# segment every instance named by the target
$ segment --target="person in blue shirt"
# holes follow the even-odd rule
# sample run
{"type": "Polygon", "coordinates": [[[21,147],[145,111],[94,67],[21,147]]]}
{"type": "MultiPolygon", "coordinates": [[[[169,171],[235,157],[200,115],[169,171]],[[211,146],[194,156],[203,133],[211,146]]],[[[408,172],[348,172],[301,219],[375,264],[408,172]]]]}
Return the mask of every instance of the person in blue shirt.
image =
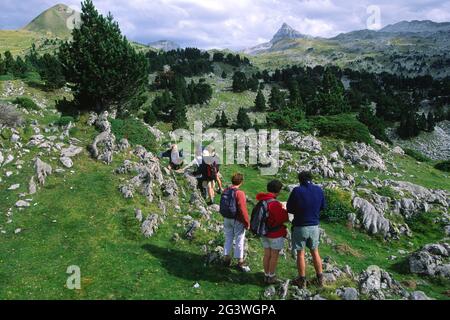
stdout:
{"type": "Polygon", "coordinates": [[[294,215],[292,231],[292,249],[297,255],[298,277],[292,283],[302,289],[306,288],[306,274],[305,251],[307,247],[310,250],[313,260],[319,286],[323,287],[322,261],[319,253],[320,231],[319,227],[320,221],[320,213],[325,207],[325,197],[322,188],[312,183],[312,176],[310,172],[305,171],[298,174],[300,185],[293,190],[287,203],[287,208],[288,212],[294,215]]]}

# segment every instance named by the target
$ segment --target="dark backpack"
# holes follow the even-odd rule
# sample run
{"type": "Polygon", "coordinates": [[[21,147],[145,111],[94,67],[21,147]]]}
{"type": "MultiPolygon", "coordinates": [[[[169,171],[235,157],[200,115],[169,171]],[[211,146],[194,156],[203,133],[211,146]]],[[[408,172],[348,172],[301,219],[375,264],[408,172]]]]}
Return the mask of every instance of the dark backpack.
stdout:
{"type": "Polygon", "coordinates": [[[254,208],[252,212],[250,224],[250,229],[254,235],[259,237],[266,236],[268,232],[273,232],[279,230],[282,226],[272,227],[274,228],[268,226],[267,222],[269,215],[268,204],[276,200],[271,199],[266,201],[260,201],[254,208]]]}
{"type": "Polygon", "coordinates": [[[211,163],[213,164],[205,164],[204,171],[204,176],[208,181],[212,181],[217,179],[217,176],[218,170],[216,162],[211,163]]]}
{"type": "Polygon", "coordinates": [[[227,188],[223,193],[221,197],[220,206],[220,213],[224,218],[235,219],[236,219],[238,211],[237,206],[236,196],[237,190],[233,188],[227,188]]]}

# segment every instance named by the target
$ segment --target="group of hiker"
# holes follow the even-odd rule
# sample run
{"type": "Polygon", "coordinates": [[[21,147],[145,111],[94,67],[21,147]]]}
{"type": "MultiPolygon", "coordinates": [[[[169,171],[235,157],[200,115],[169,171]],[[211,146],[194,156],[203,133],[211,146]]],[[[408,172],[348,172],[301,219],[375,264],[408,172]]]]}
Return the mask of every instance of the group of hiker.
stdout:
{"type": "Polygon", "coordinates": [[[192,168],[192,174],[197,178],[199,187],[204,192],[204,196],[209,205],[214,204],[216,192],[220,194],[223,190],[222,179],[220,172],[220,160],[213,147],[204,148],[200,145],[196,145],[194,158],[190,163],[183,167],[184,161],[183,150],[179,150],[177,145],[173,144],[170,149],[160,154],[158,158],[169,158],[169,165],[168,169],[179,173],[183,173],[192,168]]]}
{"type": "Polygon", "coordinates": [[[223,192],[220,204],[220,212],[224,218],[224,232],[225,236],[224,257],[225,266],[230,266],[232,261],[232,250],[237,263],[238,270],[245,272],[251,271],[244,259],[244,247],[246,231],[250,230],[253,234],[260,237],[264,253],[263,263],[265,276],[263,281],[267,284],[273,284],[277,282],[276,272],[280,251],[284,249],[287,235],[287,228],[285,224],[289,222],[289,212],[293,215],[291,238],[293,252],[295,252],[297,260],[298,277],[291,282],[300,288],[306,288],[306,271],[305,252],[308,248],[311,253],[319,287],[323,286],[322,261],[319,252],[320,232],[319,225],[320,213],[325,207],[325,199],[323,191],[320,187],[312,183],[312,176],[310,172],[302,172],[298,174],[299,184],[291,193],[286,206],[277,199],[283,188],[283,184],[276,179],[268,183],[266,192],[262,192],[256,195],[257,204],[252,211],[251,217],[248,212],[245,193],[240,189],[244,182],[244,176],[238,172],[232,176],[232,185],[223,192]]]}
{"type": "Polygon", "coordinates": [[[165,157],[169,158],[169,169],[181,173],[193,168],[192,173],[197,178],[209,205],[214,203],[217,183],[217,192],[221,194],[220,205],[220,212],[224,219],[224,233],[225,237],[224,252],[224,263],[227,268],[231,266],[233,258],[237,260],[236,266],[239,271],[250,272],[250,267],[245,263],[244,254],[246,232],[250,231],[256,236],[260,237],[264,253],[263,263],[265,284],[273,284],[277,282],[276,271],[280,252],[285,248],[285,244],[288,233],[286,224],[290,221],[289,214],[293,215],[291,234],[292,251],[296,256],[298,277],[291,282],[300,288],[307,288],[305,251],[310,250],[316,274],[317,286],[323,286],[322,261],[319,253],[320,231],[319,227],[320,213],[325,207],[325,199],[323,190],[318,186],[312,183],[312,174],[306,171],[298,173],[299,185],[293,189],[285,205],[277,199],[283,189],[283,184],[279,180],[274,180],[268,183],[266,192],[258,193],[256,197],[257,203],[250,216],[247,207],[247,196],[241,188],[244,182],[244,176],[240,173],[233,174],[229,188],[223,189],[218,156],[213,148],[204,148],[200,145],[196,146],[195,156],[192,162],[184,166],[183,150],[179,150],[177,145],[172,145],[170,149],[158,156],[161,158],[165,157]]]}

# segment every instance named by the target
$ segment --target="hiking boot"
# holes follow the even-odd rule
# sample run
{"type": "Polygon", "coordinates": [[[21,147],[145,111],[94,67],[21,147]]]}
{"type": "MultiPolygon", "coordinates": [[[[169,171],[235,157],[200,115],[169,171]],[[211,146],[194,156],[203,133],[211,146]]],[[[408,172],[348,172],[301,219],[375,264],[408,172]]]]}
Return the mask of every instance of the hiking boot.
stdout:
{"type": "Polygon", "coordinates": [[[307,285],[306,287],[306,277],[298,277],[292,281],[292,285],[296,286],[300,289],[306,289],[307,285]]]}
{"type": "Polygon", "coordinates": [[[236,266],[238,271],[245,273],[247,273],[251,271],[250,267],[248,266],[244,263],[240,263],[236,266]]]}
{"type": "Polygon", "coordinates": [[[223,261],[223,265],[228,268],[232,265],[231,264],[232,260],[230,259],[225,258],[223,261]]]}
{"type": "Polygon", "coordinates": [[[323,288],[324,284],[324,279],[323,274],[319,274],[318,276],[317,274],[317,283],[319,288],[323,288]]]}

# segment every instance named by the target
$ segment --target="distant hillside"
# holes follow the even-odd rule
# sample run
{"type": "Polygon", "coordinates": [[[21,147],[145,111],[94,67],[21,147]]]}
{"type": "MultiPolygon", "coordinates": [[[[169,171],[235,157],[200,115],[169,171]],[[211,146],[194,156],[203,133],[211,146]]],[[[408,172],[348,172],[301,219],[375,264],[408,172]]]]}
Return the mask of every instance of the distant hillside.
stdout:
{"type": "Polygon", "coordinates": [[[404,21],[384,28],[379,31],[367,30],[362,30],[341,34],[333,38],[291,37],[287,35],[283,37],[275,36],[278,41],[263,44],[243,51],[254,56],[253,60],[256,65],[263,68],[273,69],[295,63],[313,67],[317,65],[336,65],[341,67],[372,72],[386,72],[410,76],[429,74],[438,78],[450,76],[450,23],[437,23],[430,21],[414,21],[408,22],[404,21]]]}
{"type": "Polygon", "coordinates": [[[438,23],[428,20],[421,21],[415,20],[410,22],[404,21],[391,25],[389,25],[384,28],[380,30],[380,32],[399,33],[434,33],[443,31],[446,32],[450,32],[450,22],[438,23]]]}
{"type": "Polygon", "coordinates": [[[39,15],[22,29],[25,30],[44,34],[44,35],[61,37],[64,38],[69,37],[71,33],[71,29],[68,27],[76,21],[75,16],[80,14],[69,7],[63,4],[57,4],[39,15]]]}
{"type": "Polygon", "coordinates": [[[172,41],[168,40],[159,40],[161,41],[152,42],[148,44],[148,46],[158,50],[168,51],[180,49],[180,45],[172,41]]]}

